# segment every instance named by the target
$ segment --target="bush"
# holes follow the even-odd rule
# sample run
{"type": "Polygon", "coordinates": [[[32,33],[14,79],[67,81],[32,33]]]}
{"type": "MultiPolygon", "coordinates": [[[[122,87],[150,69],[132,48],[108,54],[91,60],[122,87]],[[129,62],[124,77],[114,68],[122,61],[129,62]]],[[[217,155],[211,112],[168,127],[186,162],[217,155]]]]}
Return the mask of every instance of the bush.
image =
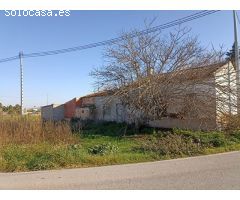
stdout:
{"type": "Polygon", "coordinates": [[[39,153],[35,155],[34,156],[34,157],[27,162],[26,165],[28,169],[33,171],[40,170],[52,169],[52,168],[56,167],[56,163],[54,161],[54,155],[49,153],[43,152],[44,153],[39,153]]]}
{"type": "Polygon", "coordinates": [[[231,141],[229,142],[236,143],[240,143],[240,131],[236,130],[237,131],[234,131],[229,134],[228,135],[228,139],[231,141]]]}
{"type": "Polygon", "coordinates": [[[108,122],[97,122],[99,123],[93,122],[88,122],[90,123],[86,123],[84,127],[82,128],[82,132],[83,136],[86,135],[94,135],[111,136],[121,136],[124,134],[125,128],[128,126],[124,123],[108,122]]]}
{"type": "Polygon", "coordinates": [[[117,146],[110,143],[106,143],[108,144],[102,144],[96,145],[92,147],[89,147],[88,150],[89,153],[95,155],[103,155],[110,154],[118,152],[118,148],[117,146]]]}
{"type": "Polygon", "coordinates": [[[84,155],[79,144],[71,145],[53,145],[49,143],[42,143],[40,144],[36,144],[24,145],[20,144],[14,145],[8,145],[3,148],[0,148],[0,171],[2,170],[11,172],[14,171],[40,170],[62,168],[62,167],[74,165],[82,162],[82,159],[84,159],[84,155]]]}
{"type": "Polygon", "coordinates": [[[3,167],[7,170],[6,171],[12,172],[13,171],[18,171],[19,167],[21,169],[24,164],[25,166],[25,160],[26,160],[30,157],[25,148],[19,148],[18,146],[14,145],[9,145],[3,149],[1,153],[2,157],[1,162],[4,161],[5,166],[3,167]]]}
{"type": "Polygon", "coordinates": [[[181,135],[186,138],[191,138],[195,143],[199,143],[204,147],[218,147],[223,146],[226,144],[227,140],[224,132],[207,132],[197,131],[183,130],[175,129],[172,131],[176,134],[181,135]]]}
{"type": "Polygon", "coordinates": [[[235,130],[237,131],[233,131],[230,135],[239,140],[240,140],[240,130],[235,130]]]}
{"type": "Polygon", "coordinates": [[[161,135],[156,137],[157,136],[152,136],[149,140],[142,145],[141,148],[144,151],[151,151],[156,152],[160,155],[164,155],[162,156],[168,155],[172,156],[179,155],[192,155],[197,153],[201,151],[199,144],[192,142],[194,141],[190,138],[184,138],[183,136],[169,133],[169,134],[165,136],[161,135]]]}

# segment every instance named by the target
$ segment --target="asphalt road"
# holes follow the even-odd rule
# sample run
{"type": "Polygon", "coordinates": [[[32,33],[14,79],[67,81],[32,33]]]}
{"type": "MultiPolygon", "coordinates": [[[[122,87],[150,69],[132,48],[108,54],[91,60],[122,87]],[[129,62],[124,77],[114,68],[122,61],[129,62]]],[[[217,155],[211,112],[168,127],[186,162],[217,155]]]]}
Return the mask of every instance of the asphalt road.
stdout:
{"type": "Polygon", "coordinates": [[[240,152],[232,152],[213,155],[171,160],[146,163],[133,164],[109,166],[89,168],[57,170],[33,172],[13,173],[0,173],[0,189],[240,189],[240,152]]]}

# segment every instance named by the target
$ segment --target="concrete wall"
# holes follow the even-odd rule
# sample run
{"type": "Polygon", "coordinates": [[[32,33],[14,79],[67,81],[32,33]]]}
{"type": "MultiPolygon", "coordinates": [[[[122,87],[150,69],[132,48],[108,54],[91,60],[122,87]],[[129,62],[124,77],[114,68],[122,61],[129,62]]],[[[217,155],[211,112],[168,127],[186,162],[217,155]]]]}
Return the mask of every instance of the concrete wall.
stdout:
{"type": "Polygon", "coordinates": [[[213,120],[206,121],[195,119],[177,119],[164,117],[164,118],[160,120],[156,120],[148,122],[149,126],[153,127],[164,128],[178,128],[182,129],[199,130],[212,130],[216,129],[216,122],[213,120]]]}
{"type": "Polygon", "coordinates": [[[54,106],[53,111],[53,120],[55,121],[59,121],[64,119],[64,104],[60,105],[58,105],[54,106]]]}
{"type": "Polygon", "coordinates": [[[177,128],[197,130],[201,129],[202,130],[211,130],[216,128],[216,107],[215,86],[215,82],[214,75],[213,75],[206,78],[205,80],[182,83],[182,84],[177,87],[183,87],[176,90],[178,92],[175,98],[173,97],[169,103],[167,110],[167,114],[168,116],[158,120],[149,121],[148,124],[153,127],[170,128],[177,128]]]}
{"type": "Polygon", "coordinates": [[[232,64],[230,63],[229,63],[225,65],[215,73],[216,93],[216,106],[217,120],[220,124],[221,122],[222,116],[225,114],[233,115],[237,114],[237,91],[236,76],[236,72],[232,64]],[[232,92],[227,92],[227,90],[229,90],[232,92]]]}
{"type": "Polygon", "coordinates": [[[83,107],[84,106],[91,105],[95,103],[95,97],[83,97],[81,100],[81,106],[83,107]]]}
{"type": "Polygon", "coordinates": [[[83,120],[92,120],[94,119],[90,108],[88,107],[78,107],[76,108],[75,117],[79,118],[83,120]]]}
{"type": "Polygon", "coordinates": [[[41,107],[41,116],[43,120],[57,121],[65,119],[64,118],[64,105],[60,105],[52,104],[53,105],[49,105],[47,106],[41,107]]]}
{"type": "Polygon", "coordinates": [[[101,97],[95,97],[95,104],[96,108],[94,118],[99,121],[111,121],[122,122],[126,121],[126,111],[124,107],[121,103],[119,99],[116,97],[107,96],[103,96],[101,97]]]}
{"type": "MultiPolygon", "coordinates": [[[[197,103],[196,107],[197,108],[193,107],[193,112],[186,115],[184,119],[177,119],[166,117],[160,120],[150,121],[149,125],[154,127],[173,128],[180,128],[196,130],[200,129],[205,130],[210,130],[220,128],[220,125],[223,114],[237,114],[236,106],[236,73],[234,68],[230,62],[229,65],[227,64],[218,69],[215,73],[206,80],[196,83],[192,89],[192,92],[194,92],[197,97],[197,103]],[[227,92],[226,88],[231,88],[231,93],[227,92]],[[194,116],[195,113],[198,116],[194,116]]],[[[168,112],[171,113],[181,112],[183,106],[188,99],[181,102],[179,99],[169,105],[168,112]]],[[[191,94],[191,89],[189,89],[187,93],[190,92],[191,94]]]]}
{"type": "Polygon", "coordinates": [[[76,98],[73,99],[69,101],[64,104],[64,117],[67,118],[71,118],[75,116],[76,104],[76,98]]]}
{"type": "Polygon", "coordinates": [[[49,106],[45,106],[41,107],[41,118],[44,120],[53,120],[53,105],[47,105],[49,106]]]}
{"type": "MultiPolygon", "coordinates": [[[[212,94],[209,98],[206,96],[201,97],[203,102],[209,104],[206,106],[201,105],[200,108],[203,110],[199,110],[200,114],[198,119],[192,113],[188,114],[188,116],[183,119],[179,119],[168,117],[166,117],[160,120],[156,120],[147,122],[150,126],[154,127],[171,128],[180,128],[197,130],[200,129],[207,130],[216,128],[216,109],[215,111],[216,104],[215,100],[212,95],[216,95],[214,89],[213,91],[214,77],[209,77],[209,79],[202,83],[188,89],[182,99],[181,98],[177,99],[169,105],[167,111],[172,114],[177,113],[182,111],[184,107],[186,102],[186,98],[189,98],[186,93],[193,93],[191,92],[200,93],[204,90],[212,91],[207,93],[212,94]],[[210,110],[208,106],[212,108],[210,110]]],[[[98,121],[111,121],[131,123],[136,122],[132,118],[129,109],[125,108],[117,97],[103,96],[105,97],[95,97],[95,103],[96,109],[94,113],[94,119],[98,121]]]]}

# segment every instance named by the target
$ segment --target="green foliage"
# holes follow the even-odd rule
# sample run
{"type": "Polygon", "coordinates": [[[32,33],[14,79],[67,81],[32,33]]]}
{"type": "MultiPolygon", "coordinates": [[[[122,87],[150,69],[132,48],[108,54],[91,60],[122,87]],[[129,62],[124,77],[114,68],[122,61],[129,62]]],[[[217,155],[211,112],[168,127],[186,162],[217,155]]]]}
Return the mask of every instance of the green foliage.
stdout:
{"type": "Polygon", "coordinates": [[[99,144],[92,146],[94,147],[89,147],[88,150],[89,153],[95,155],[103,155],[110,154],[118,152],[118,150],[119,150],[117,146],[110,143],[105,143],[107,144],[99,144]]]}
{"type": "Polygon", "coordinates": [[[84,126],[82,131],[83,135],[95,135],[112,136],[119,136],[123,135],[125,128],[127,125],[124,123],[109,122],[105,122],[99,123],[89,122],[84,126]]]}
{"type": "MultiPolygon", "coordinates": [[[[4,164],[5,164],[4,167],[6,171],[18,171],[18,169],[22,169],[23,167],[21,166],[25,166],[25,160],[28,160],[30,156],[26,153],[26,149],[24,148],[20,148],[16,145],[9,145],[3,149],[1,153],[2,159],[1,159],[4,164]]],[[[25,170],[25,167],[24,168],[25,170]]]]}
{"type": "Polygon", "coordinates": [[[236,130],[228,134],[228,137],[229,143],[236,144],[236,143],[240,143],[240,130],[236,130]]]}
{"type": "Polygon", "coordinates": [[[54,168],[56,166],[53,159],[54,159],[54,155],[51,154],[46,152],[40,152],[42,153],[38,153],[26,163],[26,167],[30,170],[32,171],[35,170],[44,170],[54,168]]]}
{"type": "Polygon", "coordinates": [[[182,155],[193,155],[199,153],[201,150],[200,146],[196,143],[194,143],[192,139],[183,137],[182,135],[168,133],[166,136],[162,135],[157,136],[153,136],[142,145],[141,148],[144,152],[149,151],[155,152],[162,156],[166,156],[167,155],[171,156],[182,155]]]}
{"type": "Polygon", "coordinates": [[[186,130],[174,129],[173,131],[175,134],[182,135],[186,138],[190,138],[191,139],[196,143],[200,143],[201,146],[206,147],[218,147],[226,145],[227,141],[227,139],[224,132],[216,132],[214,131],[210,132],[194,131],[186,130]]]}
{"type": "Polygon", "coordinates": [[[13,106],[11,105],[7,106],[3,106],[1,102],[0,104],[0,111],[4,112],[8,114],[12,114],[10,115],[15,114],[20,114],[21,106],[18,104],[17,104],[13,106]]]}
{"type": "Polygon", "coordinates": [[[196,131],[173,129],[170,133],[170,131],[161,132],[161,130],[154,134],[140,146],[140,148],[137,147],[135,150],[141,150],[142,152],[146,152],[150,151],[155,152],[162,156],[166,156],[174,157],[178,155],[195,155],[203,153],[206,149],[226,147],[236,144],[240,144],[240,131],[236,131],[229,135],[223,132],[212,131],[210,132],[196,131]]]}
{"type": "Polygon", "coordinates": [[[77,127],[81,127],[81,131],[76,131],[78,132],[82,133],[83,136],[96,135],[107,136],[118,137],[135,135],[139,134],[144,135],[150,135],[157,131],[153,128],[149,127],[141,127],[137,131],[134,125],[135,124],[130,125],[125,123],[107,122],[96,122],[98,123],[91,121],[80,121],[76,119],[72,119],[72,125],[75,131],[77,127]],[[81,124],[80,126],[78,125],[81,124]]]}
{"type": "Polygon", "coordinates": [[[235,138],[240,141],[240,130],[235,130],[237,131],[233,131],[231,134],[231,136],[235,138]]]}
{"type": "MultiPolygon", "coordinates": [[[[101,133],[100,129],[104,127],[112,127],[112,130],[117,130],[117,127],[122,127],[118,124],[108,123],[102,126],[91,127],[87,130],[94,130],[85,134],[78,134],[72,142],[58,142],[44,141],[33,143],[28,140],[23,143],[5,143],[5,145],[0,145],[0,171],[19,171],[40,170],[65,168],[97,166],[115,164],[131,163],[149,161],[182,157],[236,150],[240,150],[240,131],[235,131],[230,133],[218,132],[207,132],[197,131],[177,130],[167,131],[144,128],[139,131],[145,134],[138,135],[118,136],[114,134],[108,136],[95,133],[101,133]]],[[[57,134],[61,134],[62,129],[59,129],[57,134]]]]}

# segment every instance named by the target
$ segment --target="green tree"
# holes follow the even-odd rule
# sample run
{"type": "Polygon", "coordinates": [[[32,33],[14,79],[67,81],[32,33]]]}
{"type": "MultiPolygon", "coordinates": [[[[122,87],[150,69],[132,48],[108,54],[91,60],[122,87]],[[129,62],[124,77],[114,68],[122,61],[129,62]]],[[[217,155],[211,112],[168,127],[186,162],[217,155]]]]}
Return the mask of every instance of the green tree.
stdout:
{"type": "Polygon", "coordinates": [[[2,105],[4,104],[0,103],[0,111],[7,112],[5,113],[12,114],[19,114],[21,109],[21,106],[18,104],[17,104],[13,106],[14,105],[4,106],[2,105]]]}

